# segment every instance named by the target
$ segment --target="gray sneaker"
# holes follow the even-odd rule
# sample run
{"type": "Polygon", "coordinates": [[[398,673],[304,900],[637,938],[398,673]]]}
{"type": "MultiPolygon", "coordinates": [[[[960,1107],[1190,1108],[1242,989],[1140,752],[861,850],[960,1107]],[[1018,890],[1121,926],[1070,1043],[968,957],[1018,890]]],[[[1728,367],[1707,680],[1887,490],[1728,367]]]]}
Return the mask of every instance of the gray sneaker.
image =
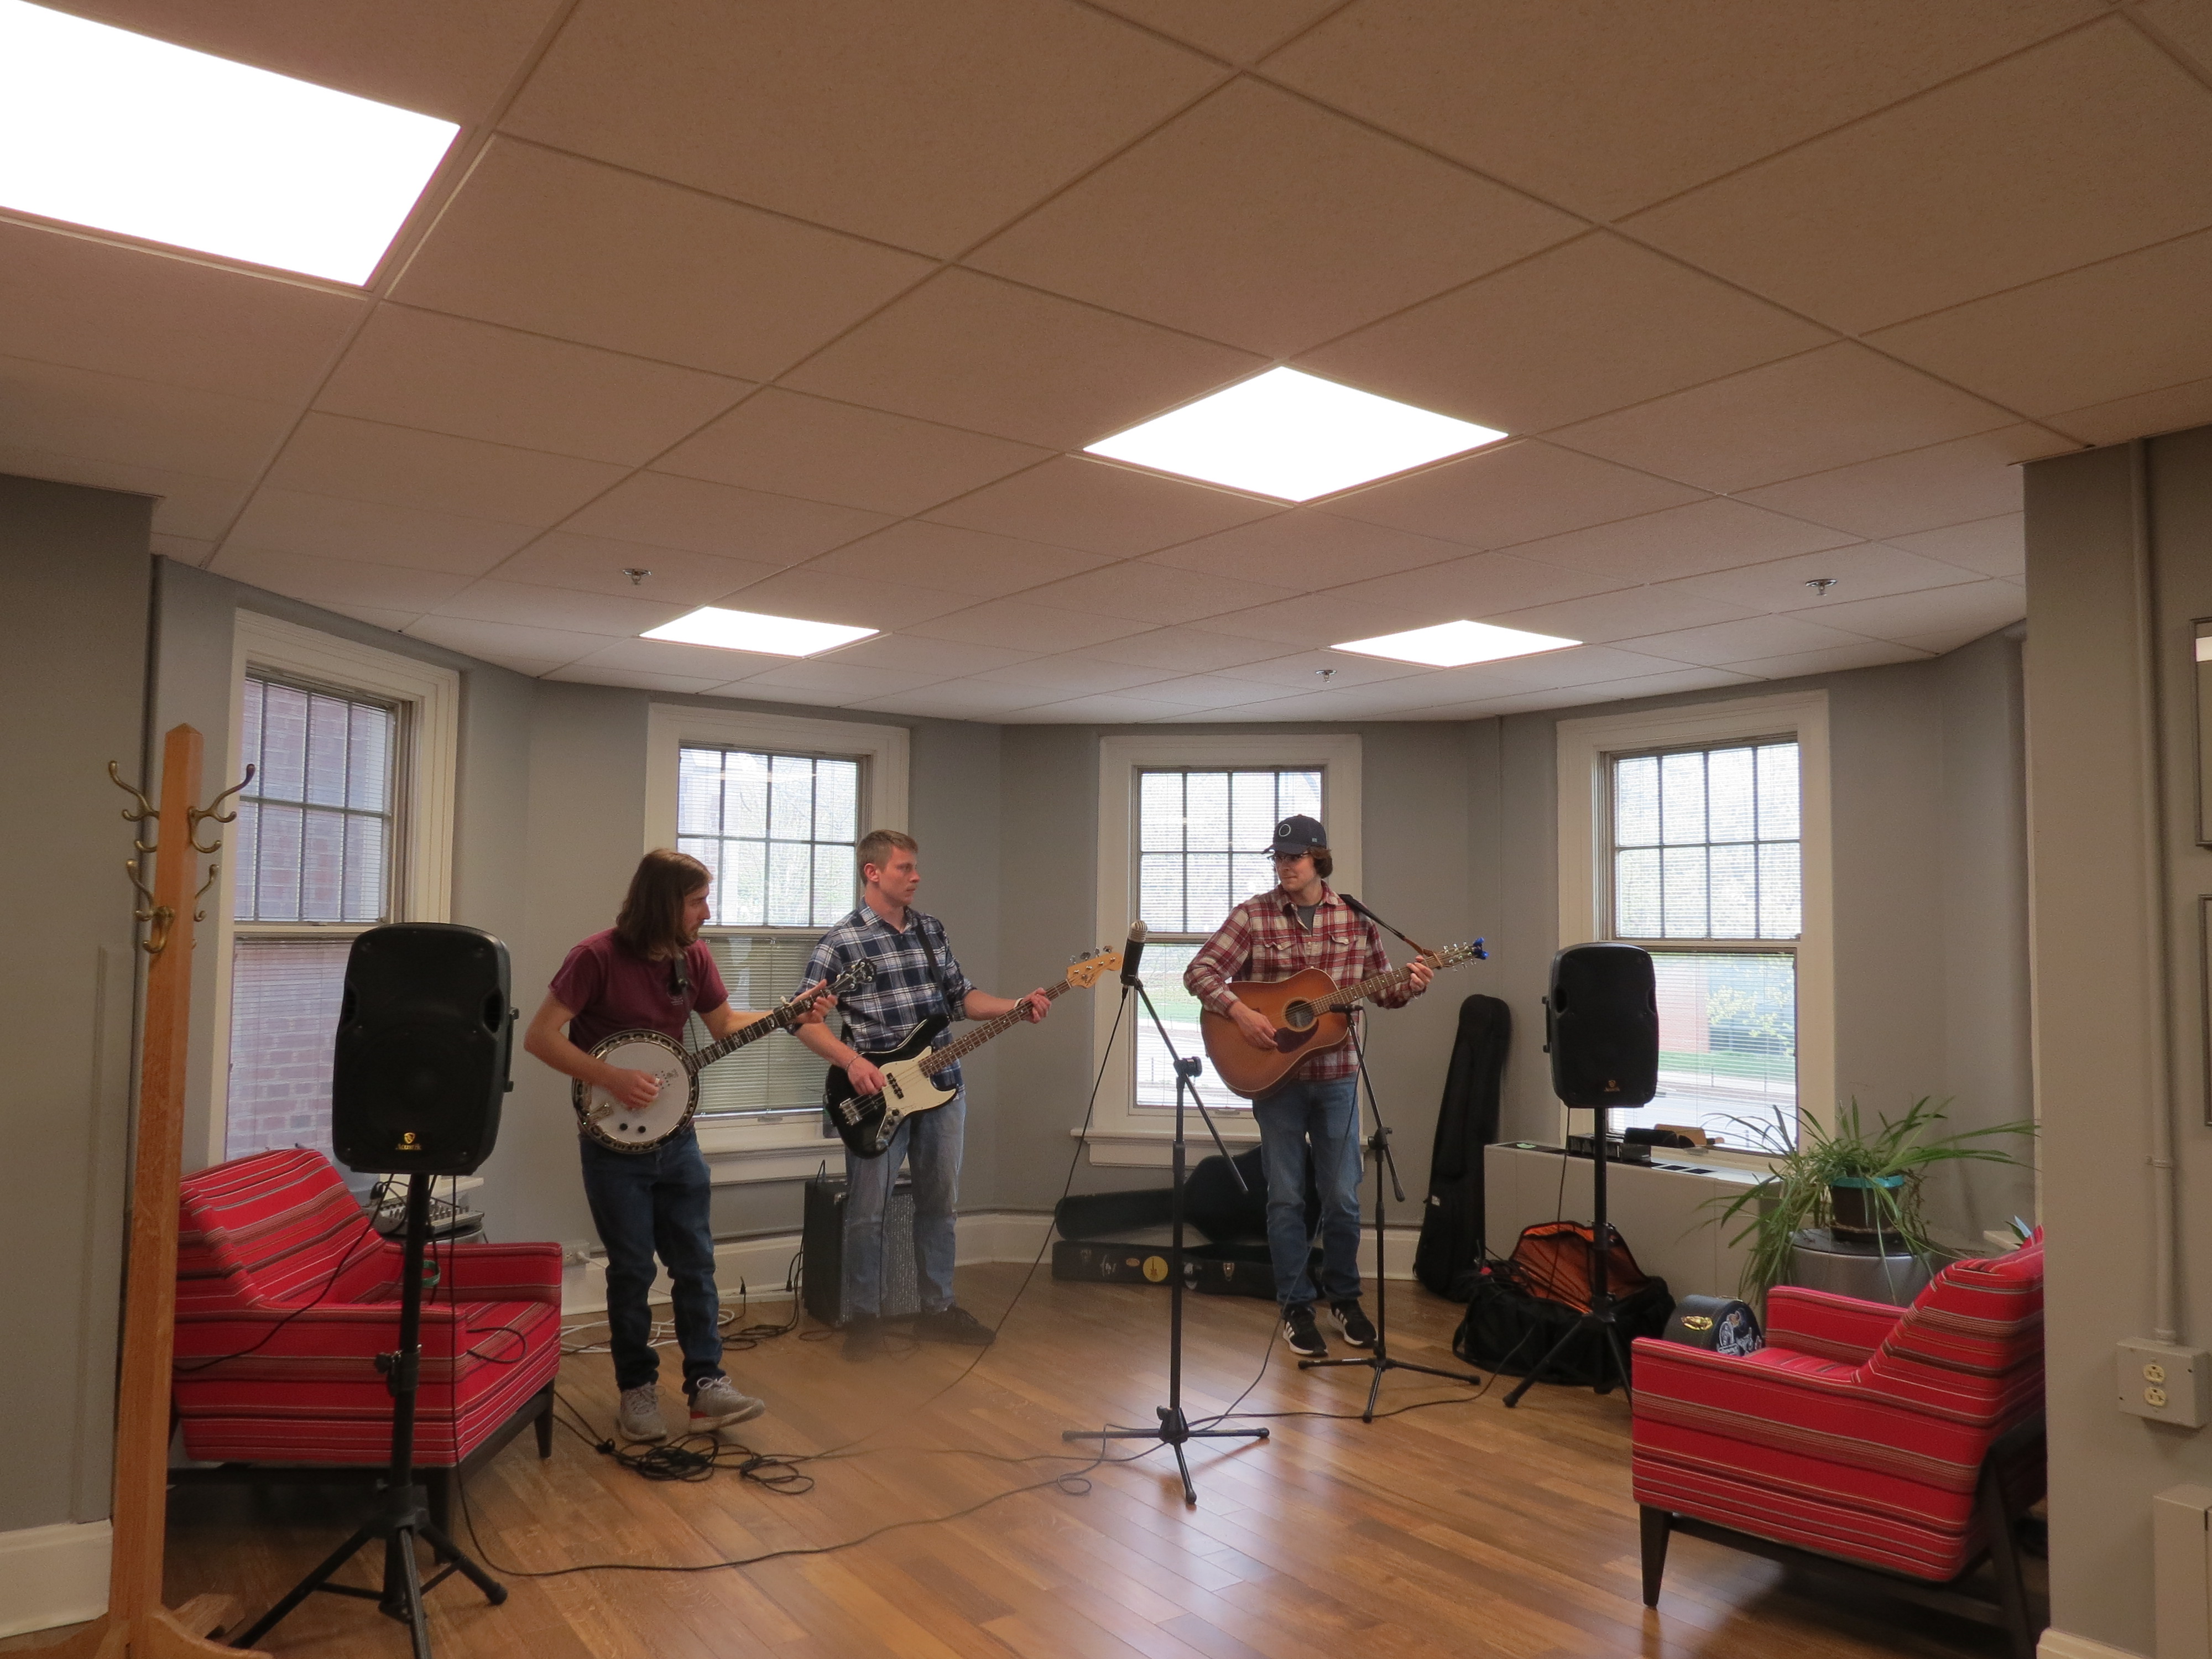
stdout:
{"type": "Polygon", "coordinates": [[[659,1408],[657,1386],[650,1383],[621,1391],[617,1419],[618,1433],[628,1440],[657,1442],[665,1440],[668,1432],[659,1408]]]}
{"type": "Polygon", "coordinates": [[[691,1390],[690,1428],[693,1433],[705,1433],[750,1420],[765,1412],[765,1401],[741,1393],[726,1376],[717,1376],[702,1380],[691,1390]]]}

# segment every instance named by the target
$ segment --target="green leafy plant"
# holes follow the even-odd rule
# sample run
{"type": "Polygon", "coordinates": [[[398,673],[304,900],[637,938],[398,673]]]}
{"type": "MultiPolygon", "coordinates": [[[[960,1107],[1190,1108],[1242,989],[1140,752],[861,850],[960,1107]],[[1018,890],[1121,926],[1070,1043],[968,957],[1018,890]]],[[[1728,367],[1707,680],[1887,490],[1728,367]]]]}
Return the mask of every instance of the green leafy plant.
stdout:
{"type": "Polygon", "coordinates": [[[1787,1116],[1777,1107],[1772,1123],[1753,1119],[1730,1119],[1744,1133],[1739,1147],[1772,1159],[1768,1176],[1732,1199],[1711,1199],[1718,1225],[1748,1217],[1729,1244],[1750,1241],[1739,1293],[1764,1310],[1766,1292],[1788,1277],[1797,1232],[1834,1224],[1832,1188],[1837,1183],[1863,1184],[1866,1206],[1877,1240],[1931,1262],[1946,1253],[1929,1235],[1921,1206],[1921,1186],[1928,1170],[1941,1164],[1976,1161],[2018,1165],[2012,1153],[1986,1143],[1994,1137],[2034,1133],[2034,1124],[2023,1120],[1969,1131],[1939,1133],[1951,1102],[1923,1096],[1899,1118],[1879,1115],[1876,1127],[1865,1125],[1856,1097],[1838,1111],[1832,1130],[1804,1115],[1793,1140],[1787,1116]]]}

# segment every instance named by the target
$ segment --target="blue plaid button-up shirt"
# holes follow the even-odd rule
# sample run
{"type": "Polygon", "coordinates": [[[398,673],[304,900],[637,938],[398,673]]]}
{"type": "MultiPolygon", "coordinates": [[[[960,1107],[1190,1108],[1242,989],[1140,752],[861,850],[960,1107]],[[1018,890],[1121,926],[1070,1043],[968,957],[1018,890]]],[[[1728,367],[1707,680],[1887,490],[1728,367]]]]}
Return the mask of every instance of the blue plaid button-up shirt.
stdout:
{"type": "MultiPolygon", "coordinates": [[[[942,1012],[956,1020],[963,1016],[965,996],[974,988],[952,954],[941,921],[909,908],[905,930],[896,930],[864,903],[835,926],[816,945],[805,971],[804,984],[834,976],[866,956],[877,970],[871,983],[839,999],[848,1044],[864,1053],[891,1048],[921,1020],[942,1012]],[[919,930],[926,930],[938,968],[938,985],[931,985],[927,958],[919,930]]],[[[959,1089],[962,1067],[957,1063],[936,1075],[938,1086],[959,1089]]],[[[944,1047],[950,1036],[941,1034],[931,1046],[944,1047]]]]}

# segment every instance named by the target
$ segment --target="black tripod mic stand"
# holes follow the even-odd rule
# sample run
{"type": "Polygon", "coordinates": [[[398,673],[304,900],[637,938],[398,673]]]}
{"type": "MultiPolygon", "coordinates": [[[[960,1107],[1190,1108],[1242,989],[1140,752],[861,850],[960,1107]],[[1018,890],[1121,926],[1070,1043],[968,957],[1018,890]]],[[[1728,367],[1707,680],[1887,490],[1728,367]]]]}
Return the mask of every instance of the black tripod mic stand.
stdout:
{"type": "Polygon", "coordinates": [[[415,1659],[432,1659],[422,1596],[457,1571],[465,1577],[495,1606],[506,1601],[508,1592],[430,1520],[426,1490],[413,1479],[414,1430],[419,1381],[422,1276],[432,1176],[410,1173],[408,1188],[398,1352],[377,1357],[394,1403],[391,1463],[379,1492],[377,1512],[231,1645],[247,1650],[315,1591],[376,1601],[381,1613],[409,1626],[415,1659]],[[385,1547],[381,1590],[330,1582],[337,1571],[362,1550],[380,1540],[385,1547]],[[417,1538],[428,1544],[442,1568],[425,1582],[416,1553],[417,1538]]]}
{"type": "Polygon", "coordinates": [[[1364,1048],[1355,1030],[1352,1039],[1374,1127],[1364,1146],[1375,1160],[1375,1204],[1376,1338],[1371,1354],[1340,1358],[1303,1359],[1297,1362],[1301,1370],[1364,1365],[1371,1370],[1370,1389],[1361,1420],[1372,1423],[1384,1375],[1391,1370],[1401,1370],[1480,1385],[1484,1380],[1478,1373],[1430,1366],[1392,1358],[1388,1353],[1388,1279],[1385,1251],[1386,1210],[1383,1196],[1383,1178],[1386,1172],[1397,1200],[1402,1203],[1406,1196],[1390,1146],[1391,1131],[1382,1120],[1364,1059],[1364,1048]]]}
{"type": "MultiPolygon", "coordinates": [[[[1197,1495],[1183,1448],[1188,1441],[1199,1438],[1270,1438],[1268,1428],[1191,1428],[1182,1405],[1182,1317],[1186,1281],[1184,1261],[1186,1145],[1184,1109],[1186,1096],[1196,1106],[1224,1158],[1228,1159],[1227,1149],[1194,1085],[1201,1063],[1195,1056],[1187,1060],[1178,1054],[1141,981],[1136,977],[1133,960],[1126,960],[1122,975],[1124,1003],[1133,989],[1142,1004],[1172,1061],[1176,1079],[1176,1103],[1172,1158],[1172,1241],[1170,1255],[1170,1295],[1169,1402],[1155,1410],[1159,1421],[1158,1428],[1063,1431],[1064,1443],[1097,1439],[1103,1443],[1121,1440],[1150,1440],[1167,1444],[1173,1449],[1187,1505],[1196,1506],[1197,1495]]],[[[1248,1187],[1232,1160],[1228,1161],[1242,1188],[1248,1187]]],[[[1141,949],[1142,935],[1135,935],[1131,943],[1141,949]]]]}
{"type": "Polygon", "coordinates": [[[1620,1339],[1615,1300],[1609,1291],[1608,1269],[1612,1236],[1607,1206],[1607,1124],[1606,1106],[1595,1106],[1593,1177],[1593,1243],[1591,1249],[1591,1307],[1562,1334],[1553,1346],[1504,1398],[1504,1405],[1514,1407],[1567,1346],[1586,1332],[1595,1329],[1601,1336],[1605,1358],[1592,1390],[1601,1395],[1610,1392],[1616,1378],[1625,1395],[1632,1396],[1629,1368],[1620,1339]]]}

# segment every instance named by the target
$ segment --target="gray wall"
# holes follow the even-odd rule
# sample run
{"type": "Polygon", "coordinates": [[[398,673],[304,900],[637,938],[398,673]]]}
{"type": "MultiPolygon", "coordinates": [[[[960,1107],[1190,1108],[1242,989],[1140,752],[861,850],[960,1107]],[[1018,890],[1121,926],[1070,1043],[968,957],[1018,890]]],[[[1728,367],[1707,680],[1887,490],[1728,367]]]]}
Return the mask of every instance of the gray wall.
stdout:
{"type": "Polygon", "coordinates": [[[0,1346],[0,1416],[20,1426],[0,1456],[0,1531],[104,1517],[109,1513],[114,1364],[124,1243],[136,968],[131,890],[123,868],[134,837],[105,765],[156,793],[143,748],[149,499],[0,476],[0,611],[11,630],[0,664],[0,774],[15,781],[0,827],[0,1040],[9,1057],[0,1093],[14,1154],[0,1162],[0,1251],[9,1263],[6,1343],[0,1346]]]}
{"type": "Polygon", "coordinates": [[[2182,1341],[2212,1340],[2212,1276],[2200,1267],[2212,1231],[2212,1130],[2205,1127],[2203,989],[2199,981],[2197,896],[2212,892],[2212,856],[2196,845],[2192,618],[2212,617],[2212,427],[2126,447],[2092,452],[2030,465],[2026,482],[2031,641],[2027,668],[2037,1085],[2047,1163],[2046,1363],[2051,1438],[2052,1613],[2057,1627],[2138,1653],[2153,1646],[2149,1498],[2172,1483],[2212,1483],[2212,1435],[2144,1422],[2114,1407],[2115,1343],[2152,1334],[2154,1315],[2148,1103],[2162,1074],[2170,1085],[2176,1135],[2182,1341]],[[2147,773],[2136,678],[2147,653],[2154,653],[2165,786],[2154,812],[2166,873],[2154,890],[2146,874],[2143,803],[2147,773]],[[2156,612],[2148,638],[2138,625],[2132,571],[2137,521],[2130,465],[2143,465],[2156,612]],[[2153,1013],[2160,977],[2166,981],[2171,1042],[2160,1054],[2153,1013]],[[2162,976],[2154,967],[2160,925],[2166,933],[2162,976]]]}

